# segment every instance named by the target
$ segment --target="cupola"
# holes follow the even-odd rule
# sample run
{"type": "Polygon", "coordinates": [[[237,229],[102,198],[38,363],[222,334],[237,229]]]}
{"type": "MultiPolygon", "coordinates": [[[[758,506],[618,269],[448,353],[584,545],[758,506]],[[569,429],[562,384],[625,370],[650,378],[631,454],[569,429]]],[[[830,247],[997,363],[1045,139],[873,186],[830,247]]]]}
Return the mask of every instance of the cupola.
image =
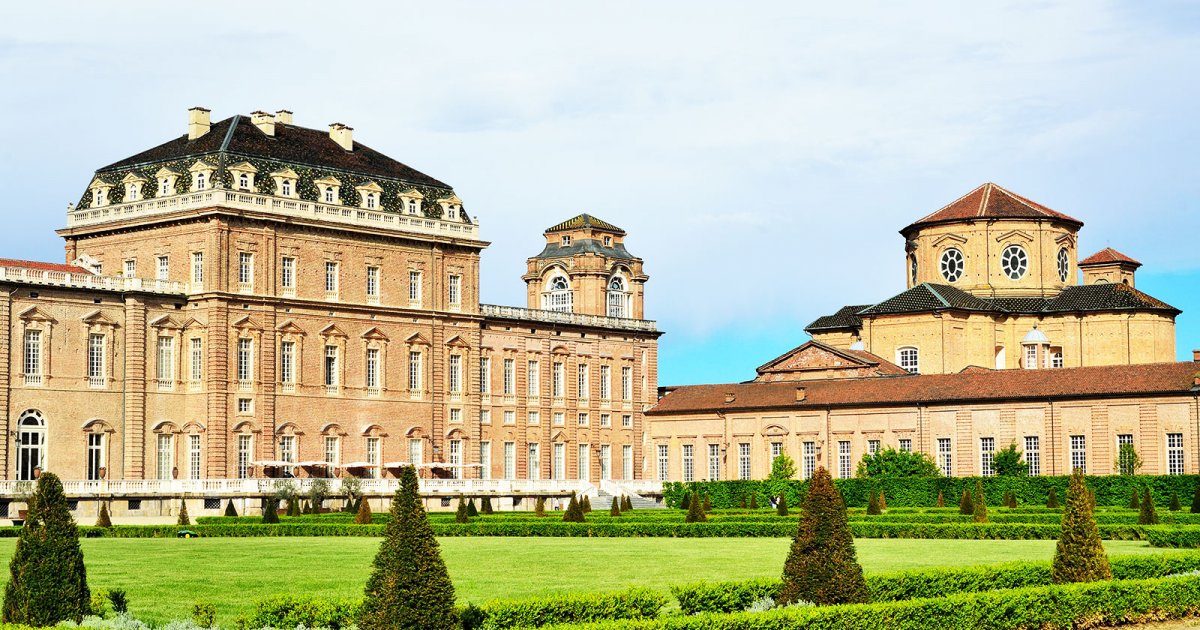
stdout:
{"type": "Polygon", "coordinates": [[[1111,283],[1118,284],[1125,284],[1131,287],[1135,287],[1135,272],[1142,264],[1136,260],[1110,247],[1106,248],[1086,258],[1078,264],[1083,274],[1083,285],[1111,283]]]}

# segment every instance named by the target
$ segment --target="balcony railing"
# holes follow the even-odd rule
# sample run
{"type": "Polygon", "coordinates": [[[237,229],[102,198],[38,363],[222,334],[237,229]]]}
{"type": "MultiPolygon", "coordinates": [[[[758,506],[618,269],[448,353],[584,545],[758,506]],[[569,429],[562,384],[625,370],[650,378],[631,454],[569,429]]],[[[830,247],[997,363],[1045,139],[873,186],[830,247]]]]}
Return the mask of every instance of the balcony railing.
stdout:
{"type": "Polygon", "coordinates": [[[88,377],[88,384],[90,388],[95,389],[102,389],[106,388],[107,384],[105,377],[92,377],[88,377]]]}
{"type": "Polygon", "coordinates": [[[43,379],[41,374],[24,374],[24,384],[27,386],[39,386],[43,384],[43,379]]]}
{"type": "Polygon", "coordinates": [[[656,332],[656,322],[652,320],[644,320],[608,317],[591,315],[485,304],[480,304],[480,310],[481,314],[488,317],[559,324],[564,324],[648,332],[656,332]]]}
{"type": "Polygon", "coordinates": [[[92,208],[80,208],[68,212],[68,227],[79,227],[121,220],[137,219],[161,214],[220,206],[234,209],[258,211],[300,218],[394,231],[474,239],[478,237],[479,225],[359,208],[319,204],[314,202],[230,190],[206,190],[177,195],[92,208]]]}
{"type": "Polygon", "coordinates": [[[30,284],[113,291],[135,291],[164,294],[184,295],[188,292],[186,283],[160,280],[126,277],[96,275],[84,272],[75,273],[62,271],[35,270],[23,267],[0,266],[0,281],[16,282],[30,284]]]}

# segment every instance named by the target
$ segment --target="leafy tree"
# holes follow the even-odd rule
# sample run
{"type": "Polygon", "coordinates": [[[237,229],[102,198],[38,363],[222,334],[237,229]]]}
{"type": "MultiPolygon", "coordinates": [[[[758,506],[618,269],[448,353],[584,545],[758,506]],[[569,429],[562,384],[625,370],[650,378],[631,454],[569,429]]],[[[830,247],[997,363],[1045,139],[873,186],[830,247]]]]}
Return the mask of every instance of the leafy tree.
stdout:
{"type": "Polygon", "coordinates": [[[856,472],[856,477],[863,478],[927,477],[941,476],[941,472],[934,461],[927,455],[923,453],[897,450],[889,447],[878,451],[873,455],[865,455],[859,463],[856,472]]]}
{"type": "Polygon", "coordinates": [[[778,598],[779,603],[786,604],[804,601],[820,604],[860,603],[868,601],[868,592],[861,567],[858,563],[842,497],[834,486],[827,470],[821,466],[814,473],[802,503],[801,518],[783,570],[783,582],[778,598]]]}
{"type": "Polygon", "coordinates": [[[1139,510],[1139,518],[1138,523],[1141,525],[1154,525],[1160,523],[1149,487],[1144,487],[1139,510]]]}
{"type": "Polygon", "coordinates": [[[476,507],[473,498],[468,500],[467,507],[467,515],[470,517],[478,517],[480,513],[476,507]]]}
{"type": "Polygon", "coordinates": [[[1054,583],[1087,582],[1112,578],[1111,569],[1101,541],[1091,502],[1092,495],[1081,470],[1076,469],[1072,475],[1069,486],[1062,521],[1062,532],[1058,540],[1052,567],[1052,579],[1054,583]]]}
{"type": "Polygon", "coordinates": [[[960,502],[959,510],[962,515],[974,515],[974,508],[971,493],[969,490],[964,489],[960,502]]]}
{"type": "Polygon", "coordinates": [[[96,527],[107,528],[111,528],[113,527],[106,501],[101,503],[100,509],[96,523],[96,527]]]}
{"type": "Polygon", "coordinates": [[[881,511],[879,505],[877,494],[874,489],[869,489],[869,495],[868,504],[866,512],[867,515],[880,515],[881,511]]]}
{"type": "Polygon", "coordinates": [[[1169,510],[1174,512],[1182,509],[1180,498],[1177,491],[1173,491],[1171,497],[1169,506],[1169,510]]]}
{"type": "Polygon", "coordinates": [[[358,499],[359,505],[354,521],[357,524],[371,524],[372,520],[372,514],[369,503],[363,496],[358,499]]]}
{"type": "Polygon", "coordinates": [[[976,480],[975,492],[972,497],[973,513],[973,522],[980,523],[987,523],[987,509],[986,500],[983,489],[981,480],[976,480]]]}
{"type": "Polygon", "coordinates": [[[1046,507],[1054,509],[1060,507],[1055,487],[1051,486],[1048,492],[1048,496],[1047,500],[1046,507]]]}
{"type": "Polygon", "coordinates": [[[788,516],[788,506],[786,496],[785,494],[780,494],[777,501],[776,506],[776,511],[778,516],[782,516],[784,517],[788,516]]]}
{"type": "Polygon", "coordinates": [[[235,517],[239,516],[231,498],[227,502],[226,508],[223,516],[230,517],[235,517]]]}
{"type": "MultiPolygon", "coordinates": [[[[754,510],[760,509],[757,500],[757,492],[752,492],[750,496],[749,505],[749,509],[754,510]]],[[[1197,486],[1197,497],[1200,498],[1200,483],[1197,486]]],[[[1200,506],[1200,503],[1196,504],[1200,506]]],[[[1193,510],[1196,511],[1200,511],[1200,510],[1193,510]]]]}
{"type": "Polygon", "coordinates": [[[612,504],[610,508],[610,516],[617,517],[621,517],[621,510],[619,501],[618,497],[614,496],[612,500],[612,504]]]}
{"type": "Polygon", "coordinates": [[[464,497],[460,495],[455,515],[455,523],[469,523],[469,512],[464,497]]]}
{"type": "Polygon", "coordinates": [[[1143,462],[1132,443],[1122,443],[1119,448],[1117,460],[1115,467],[1117,472],[1121,475],[1129,476],[1136,475],[1143,465],[1143,462]]]}
{"type": "Polygon", "coordinates": [[[316,514],[320,513],[326,499],[330,493],[330,489],[329,482],[323,478],[314,478],[310,484],[308,497],[310,508],[310,513],[316,514]]]}
{"type": "MultiPolygon", "coordinates": [[[[545,498],[539,496],[535,503],[534,515],[538,517],[546,517],[545,506],[545,498]]],[[[489,504],[485,503],[485,508],[489,504]]],[[[485,498],[485,502],[488,500],[485,498]]]]}
{"type": "Polygon", "coordinates": [[[992,464],[992,471],[998,476],[1027,476],[1029,471],[1029,464],[1022,459],[1023,454],[1017,447],[1016,443],[1012,442],[1006,447],[994,453],[992,464]]]}
{"type": "Polygon", "coordinates": [[[187,508],[186,500],[181,498],[180,509],[178,514],[177,525],[180,526],[189,526],[191,523],[187,508]]]}
{"type": "Polygon", "coordinates": [[[341,491],[346,494],[346,504],[343,511],[350,512],[357,512],[358,508],[357,499],[362,498],[362,483],[360,479],[356,477],[345,477],[340,482],[341,491]]]}
{"type": "Polygon", "coordinates": [[[936,507],[941,508],[945,507],[945,503],[943,491],[939,490],[936,502],[936,507]]]}
{"type": "Polygon", "coordinates": [[[52,626],[66,620],[78,622],[90,612],[90,592],[76,524],[70,515],[61,483],[56,475],[46,472],[38,478],[35,492],[29,500],[25,525],[21,528],[10,564],[10,578],[5,588],[2,614],[3,622],[33,626],[52,626]]]}
{"type": "Polygon", "coordinates": [[[703,522],[707,521],[707,516],[704,511],[702,502],[697,493],[694,493],[689,502],[689,508],[685,518],[685,523],[703,522]]]}
{"type": "Polygon", "coordinates": [[[458,630],[460,623],[455,603],[454,588],[440,554],[438,544],[421,503],[417,475],[412,465],[401,469],[400,486],[392,500],[390,520],[385,529],[384,539],[374,560],[372,573],[367,582],[358,625],[363,630],[403,629],[408,630],[458,630]]]}
{"type": "Polygon", "coordinates": [[[794,478],[796,474],[796,468],[794,460],[784,452],[772,459],[771,471],[768,478],[770,480],[789,480],[794,478]]]}
{"type": "Polygon", "coordinates": [[[278,500],[274,497],[268,497],[264,499],[262,522],[264,524],[279,524],[279,518],[277,513],[278,505],[278,500]]]}
{"type": "Polygon", "coordinates": [[[1135,487],[1131,490],[1131,495],[1128,506],[1129,509],[1140,509],[1139,490],[1135,487]]]}

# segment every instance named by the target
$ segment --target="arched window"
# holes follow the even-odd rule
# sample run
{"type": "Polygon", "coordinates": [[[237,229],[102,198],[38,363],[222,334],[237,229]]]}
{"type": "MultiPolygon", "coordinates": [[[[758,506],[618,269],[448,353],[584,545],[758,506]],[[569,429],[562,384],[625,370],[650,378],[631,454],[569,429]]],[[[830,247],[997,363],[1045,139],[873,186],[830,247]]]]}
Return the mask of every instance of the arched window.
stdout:
{"type": "Polygon", "coordinates": [[[418,208],[417,203],[415,199],[408,199],[408,213],[411,215],[416,215],[418,208]]]}
{"type": "Polygon", "coordinates": [[[965,267],[965,261],[961,251],[956,248],[949,248],[942,253],[941,260],[941,272],[944,278],[950,282],[954,282],[962,277],[965,267]]]}
{"type": "Polygon", "coordinates": [[[244,190],[248,190],[250,186],[249,181],[249,176],[244,173],[239,176],[239,187],[244,190]]]}
{"type": "Polygon", "coordinates": [[[206,186],[204,173],[198,173],[196,176],[196,190],[204,190],[206,186]]]}
{"type": "Polygon", "coordinates": [[[374,209],[376,206],[376,199],[373,193],[367,193],[366,198],[366,207],[369,209],[374,209]]]}
{"type": "Polygon", "coordinates": [[[35,469],[45,469],[46,451],[46,428],[45,421],[41,413],[35,410],[27,410],[19,417],[18,424],[17,480],[35,480],[35,469]]]}
{"type": "Polygon", "coordinates": [[[334,203],[334,191],[332,186],[326,186],[324,193],[324,199],[326,203],[334,203]]]}
{"type": "Polygon", "coordinates": [[[546,310],[569,313],[573,311],[573,299],[568,280],[564,275],[555,275],[550,278],[542,295],[542,308],[546,310]]]}
{"type": "Polygon", "coordinates": [[[1057,257],[1057,270],[1061,282],[1067,282],[1070,268],[1069,265],[1069,255],[1066,247],[1059,250],[1057,257]]]}
{"type": "Polygon", "coordinates": [[[897,350],[897,364],[902,368],[909,372],[914,374],[919,372],[919,356],[918,349],[914,347],[902,347],[897,350]]]}
{"type": "Polygon", "coordinates": [[[129,189],[129,201],[137,200],[139,195],[140,189],[140,184],[130,184],[129,189]]]}
{"type": "Polygon", "coordinates": [[[292,185],[290,180],[283,180],[282,184],[281,191],[282,196],[286,196],[290,197],[292,194],[292,185]]]}
{"type": "Polygon", "coordinates": [[[626,290],[625,280],[619,276],[614,276],[609,282],[607,294],[607,313],[609,317],[625,318],[629,317],[629,294],[626,290]]]}
{"type": "Polygon", "coordinates": [[[165,196],[171,194],[170,187],[170,180],[166,178],[160,180],[161,186],[159,196],[165,196]]]}

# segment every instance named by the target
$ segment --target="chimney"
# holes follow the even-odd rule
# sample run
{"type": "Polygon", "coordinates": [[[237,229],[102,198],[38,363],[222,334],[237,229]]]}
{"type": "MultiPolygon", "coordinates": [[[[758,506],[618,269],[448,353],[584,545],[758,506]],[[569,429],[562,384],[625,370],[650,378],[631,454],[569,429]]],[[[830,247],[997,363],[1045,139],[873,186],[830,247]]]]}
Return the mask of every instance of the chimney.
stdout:
{"type": "Polygon", "coordinates": [[[1200,349],[1194,349],[1193,352],[1193,362],[1195,362],[1200,363],[1200,349]]]}
{"type": "Polygon", "coordinates": [[[797,387],[795,390],[795,402],[804,402],[806,399],[806,389],[803,387],[797,387]]]}
{"type": "Polygon", "coordinates": [[[194,140],[208,133],[211,127],[210,118],[210,110],[202,107],[193,107],[188,110],[188,140],[194,140]]]}
{"type": "Polygon", "coordinates": [[[725,398],[724,400],[725,404],[732,404],[736,399],[736,394],[732,392],[725,393],[725,398]]]}
{"type": "Polygon", "coordinates": [[[330,138],[336,142],[347,151],[353,151],[352,128],[341,123],[332,123],[330,126],[330,138]]]}
{"type": "Polygon", "coordinates": [[[275,118],[270,114],[260,110],[251,113],[251,122],[260,130],[270,137],[275,135],[275,118]]]}
{"type": "Polygon", "coordinates": [[[293,124],[292,112],[289,110],[277,110],[275,117],[275,122],[279,124],[285,124],[289,125],[293,124]]]}

